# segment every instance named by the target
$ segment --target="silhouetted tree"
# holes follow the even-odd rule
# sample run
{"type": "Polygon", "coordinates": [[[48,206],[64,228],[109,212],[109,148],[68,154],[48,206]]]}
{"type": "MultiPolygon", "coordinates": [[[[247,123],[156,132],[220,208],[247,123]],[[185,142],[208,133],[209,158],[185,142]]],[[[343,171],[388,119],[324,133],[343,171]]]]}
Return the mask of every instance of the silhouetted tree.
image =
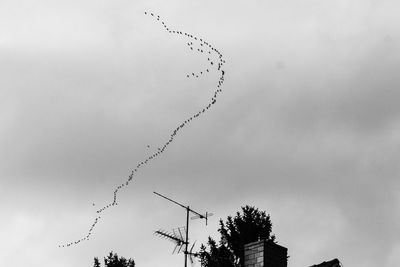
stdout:
{"type": "MultiPolygon", "coordinates": [[[[126,258],[122,257],[118,257],[118,256],[115,252],[115,254],[111,251],[107,258],[104,258],[104,261],[105,267],[135,267],[135,263],[133,259],[131,259],[127,260],[126,258]]],[[[97,257],[95,257],[94,260],[94,267],[100,267],[100,263],[97,257]]]]}
{"type": "Polygon", "coordinates": [[[234,255],[225,245],[221,243],[218,246],[216,243],[210,236],[207,243],[209,249],[207,250],[206,246],[202,244],[200,248],[200,255],[201,266],[212,267],[230,267],[234,266],[234,255]]]}
{"type": "Polygon", "coordinates": [[[269,214],[268,216],[265,211],[259,211],[257,208],[246,205],[245,207],[241,207],[243,213],[237,212],[235,216],[236,217],[228,216],[226,222],[220,221],[220,227],[217,231],[222,235],[218,245],[210,236],[207,244],[208,248],[202,244],[200,251],[200,259],[203,266],[208,267],[238,267],[244,266],[244,245],[248,243],[260,240],[269,240],[275,243],[275,236],[271,234],[272,226],[269,214]]]}
{"type": "Polygon", "coordinates": [[[100,263],[97,257],[95,257],[94,260],[94,267],[101,267],[100,263]]]}

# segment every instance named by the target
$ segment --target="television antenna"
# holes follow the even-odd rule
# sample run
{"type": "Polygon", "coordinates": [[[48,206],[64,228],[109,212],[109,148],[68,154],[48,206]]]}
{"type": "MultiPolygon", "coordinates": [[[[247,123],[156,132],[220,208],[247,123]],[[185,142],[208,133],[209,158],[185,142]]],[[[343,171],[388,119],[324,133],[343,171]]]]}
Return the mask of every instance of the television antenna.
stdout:
{"type": "Polygon", "coordinates": [[[162,238],[164,238],[173,242],[176,244],[172,253],[173,255],[178,247],[178,249],[177,253],[179,253],[182,249],[182,248],[186,241],[184,236],[186,231],[184,226],[180,228],[177,228],[172,230],[172,233],[164,230],[159,230],[154,232],[154,233],[162,238]]]}
{"type": "Polygon", "coordinates": [[[195,241],[192,246],[189,252],[188,253],[192,266],[194,264],[193,257],[198,257],[199,255],[199,253],[193,253],[193,249],[196,242],[197,241],[195,241]]]}
{"type": "MultiPolygon", "coordinates": [[[[174,253],[179,244],[180,247],[185,245],[184,255],[185,257],[184,266],[187,267],[187,259],[188,255],[190,256],[190,260],[193,264],[192,256],[197,257],[199,253],[194,253],[192,252],[195,242],[193,244],[190,250],[187,249],[189,244],[188,240],[189,232],[189,214],[192,213],[195,215],[191,219],[206,219],[206,226],[208,221],[208,217],[212,216],[214,214],[206,212],[205,215],[199,213],[193,210],[188,206],[186,206],[178,202],[158,193],[154,191],[153,193],[169,201],[174,203],[179,206],[180,206],[186,210],[186,227],[183,228],[187,231],[184,235],[180,234],[179,238],[174,231],[172,234],[164,231],[156,231],[155,233],[172,241],[176,242],[176,246],[174,250],[174,253]]],[[[180,227],[177,231],[179,232],[180,227]]],[[[178,254],[180,250],[179,248],[178,254]]]]}

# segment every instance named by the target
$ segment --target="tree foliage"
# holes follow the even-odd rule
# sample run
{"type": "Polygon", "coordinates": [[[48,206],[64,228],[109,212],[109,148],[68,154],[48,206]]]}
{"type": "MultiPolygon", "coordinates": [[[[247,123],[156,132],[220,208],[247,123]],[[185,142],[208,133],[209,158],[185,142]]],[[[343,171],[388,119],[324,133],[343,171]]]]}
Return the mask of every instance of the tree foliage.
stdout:
{"type": "Polygon", "coordinates": [[[226,222],[220,221],[220,227],[218,230],[221,236],[220,240],[218,244],[210,236],[207,243],[208,249],[203,244],[200,251],[200,259],[204,267],[235,267],[244,266],[244,245],[259,240],[269,240],[275,243],[275,236],[271,234],[272,228],[270,217],[265,211],[261,211],[257,208],[247,205],[241,208],[241,213],[238,211],[234,217],[228,215],[226,222]]]}
{"type": "Polygon", "coordinates": [[[100,263],[97,257],[95,257],[94,260],[94,267],[101,267],[100,263]]]}
{"type": "MultiPolygon", "coordinates": [[[[117,253],[113,253],[112,250],[106,258],[104,258],[104,266],[107,267],[135,267],[135,263],[133,259],[127,259],[123,257],[118,257],[117,253]]],[[[97,257],[95,257],[94,260],[94,267],[99,267],[101,266],[99,261],[97,257]]]]}
{"type": "Polygon", "coordinates": [[[212,267],[232,267],[235,259],[233,254],[225,245],[220,243],[218,246],[215,241],[210,236],[207,243],[208,248],[202,244],[200,250],[200,256],[201,266],[212,267]]]}

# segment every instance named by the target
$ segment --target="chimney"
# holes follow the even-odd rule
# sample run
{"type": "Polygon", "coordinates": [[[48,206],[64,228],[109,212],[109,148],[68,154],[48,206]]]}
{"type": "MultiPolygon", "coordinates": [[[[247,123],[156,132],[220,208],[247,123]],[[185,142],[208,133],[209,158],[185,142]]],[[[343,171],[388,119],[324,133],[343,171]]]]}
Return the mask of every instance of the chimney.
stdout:
{"type": "Polygon", "coordinates": [[[244,261],[244,267],[287,267],[287,248],[276,244],[271,241],[261,240],[244,245],[244,252],[245,256],[244,261]]]}

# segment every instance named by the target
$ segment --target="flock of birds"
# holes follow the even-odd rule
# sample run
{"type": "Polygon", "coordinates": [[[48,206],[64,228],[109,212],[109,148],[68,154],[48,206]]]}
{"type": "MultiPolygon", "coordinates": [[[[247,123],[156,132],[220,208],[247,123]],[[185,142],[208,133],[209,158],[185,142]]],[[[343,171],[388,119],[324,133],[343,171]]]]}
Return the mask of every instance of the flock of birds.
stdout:
{"type": "MultiPolygon", "coordinates": [[[[192,121],[210,109],[216,102],[218,94],[222,92],[221,88],[224,82],[224,78],[225,72],[222,68],[225,62],[221,53],[213,46],[203,39],[189,33],[175,30],[173,30],[162,20],[160,16],[149,12],[144,12],[144,14],[154,18],[168,33],[184,37],[188,40],[187,45],[191,51],[206,55],[208,64],[204,70],[197,73],[193,72],[186,75],[189,78],[198,77],[212,71],[216,71],[220,72],[218,83],[214,89],[213,94],[209,102],[205,106],[189,117],[173,130],[168,141],[155,152],[144,160],[138,163],[129,175],[126,181],[116,187],[113,193],[113,201],[106,205],[96,211],[97,215],[86,236],[78,240],[64,244],[59,245],[60,248],[68,247],[79,244],[81,242],[89,239],[94,228],[101,218],[100,214],[106,210],[118,204],[117,201],[117,194],[122,188],[128,186],[135,174],[141,167],[147,164],[152,160],[162,154],[166,149],[174,140],[179,131],[192,121]]],[[[149,144],[146,148],[150,148],[149,144]]]]}

